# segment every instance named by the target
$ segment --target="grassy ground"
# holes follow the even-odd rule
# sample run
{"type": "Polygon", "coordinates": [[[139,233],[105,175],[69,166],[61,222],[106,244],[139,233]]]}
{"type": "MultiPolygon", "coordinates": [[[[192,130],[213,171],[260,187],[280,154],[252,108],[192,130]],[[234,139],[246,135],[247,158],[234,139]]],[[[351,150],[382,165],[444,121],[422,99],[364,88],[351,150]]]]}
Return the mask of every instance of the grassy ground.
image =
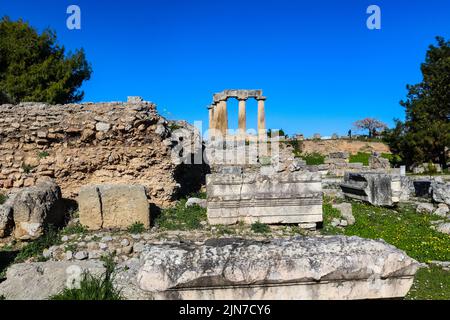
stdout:
{"type": "MultiPolygon", "coordinates": [[[[331,219],[339,216],[339,211],[332,208],[330,200],[326,199],[324,205],[324,228],[321,233],[328,234],[344,234],[349,236],[353,235],[373,239],[383,239],[387,242],[406,252],[409,256],[421,262],[427,263],[432,260],[450,261],[450,236],[436,231],[430,228],[431,222],[442,218],[417,213],[412,209],[407,207],[395,210],[375,207],[360,203],[352,203],[353,211],[356,220],[355,224],[344,229],[330,226],[331,219]]],[[[434,267],[423,269],[418,272],[412,289],[406,298],[411,299],[450,299],[450,272],[434,267]]]]}

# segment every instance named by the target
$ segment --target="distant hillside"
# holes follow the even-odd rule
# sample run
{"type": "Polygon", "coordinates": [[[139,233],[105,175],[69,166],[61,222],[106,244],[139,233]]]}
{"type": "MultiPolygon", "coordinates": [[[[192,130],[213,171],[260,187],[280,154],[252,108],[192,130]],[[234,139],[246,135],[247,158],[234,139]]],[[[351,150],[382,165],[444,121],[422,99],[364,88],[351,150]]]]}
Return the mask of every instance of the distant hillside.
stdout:
{"type": "Polygon", "coordinates": [[[325,155],[335,152],[347,152],[351,154],[355,154],[359,152],[371,152],[386,153],[390,153],[390,150],[388,146],[382,142],[367,142],[363,141],[353,140],[335,139],[337,140],[306,140],[302,141],[302,153],[312,153],[316,152],[325,155]]]}

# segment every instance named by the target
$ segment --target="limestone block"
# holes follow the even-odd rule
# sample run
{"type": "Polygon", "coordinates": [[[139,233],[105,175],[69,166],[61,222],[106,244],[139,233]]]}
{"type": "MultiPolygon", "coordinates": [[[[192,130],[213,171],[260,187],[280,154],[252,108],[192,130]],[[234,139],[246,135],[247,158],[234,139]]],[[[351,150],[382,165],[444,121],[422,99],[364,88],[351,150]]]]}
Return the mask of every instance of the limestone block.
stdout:
{"type": "Polygon", "coordinates": [[[321,177],[319,173],[303,173],[299,172],[287,173],[286,172],[268,175],[262,175],[258,173],[244,173],[240,175],[230,174],[215,174],[207,175],[207,216],[210,224],[232,224],[242,221],[249,223],[258,221],[264,223],[313,223],[322,221],[322,192],[321,177]]]}
{"type": "Polygon", "coordinates": [[[148,202],[145,187],[138,185],[103,185],[93,186],[89,185],[81,188],[78,199],[80,216],[80,223],[92,230],[98,230],[103,228],[110,229],[121,229],[125,230],[135,222],[140,222],[148,229],[150,225],[150,215],[148,202]]]}
{"type": "Polygon", "coordinates": [[[148,294],[147,298],[160,299],[243,300],[276,299],[365,299],[398,298],[406,296],[413,282],[414,276],[420,264],[398,249],[381,240],[362,239],[357,237],[333,236],[331,237],[301,237],[290,239],[277,239],[264,242],[250,241],[239,239],[211,239],[200,245],[187,244],[181,245],[154,245],[146,247],[141,256],[142,265],[137,274],[137,284],[140,289],[148,294]]]}
{"type": "Polygon", "coordinates": [[[14,225],[15,223],[14,236],[15,238],[23,240],[35,239],[42,235],[47,225],[51,224],[57,226],[63,222],[65,214],[62,202],[61,191],[58,185],[51,180],[41,180],[33,187],[25,188],[18,192],[14,198],[13,207],[14,225]]]}
{"type": "Polygon", "coordinates": [[[0,238],[6,237],[9,236],[13,228],[14,223],[13,218],[13,204],[15,196],[13,195],[8,195],[8,197],[6,201],[1,205],[0,206],[0,238]]]}
{"type": "Polygon", "coordinates": [[[43,300],[59,293],[66,287],[71,287],[81,280],[83,272],[87,271],[91,274],[98,276],[102,275],[104,271],[103,263],[99,261],[79,261],[61,262],[50,261],[46,262],[25,263],[15,264],[8,268],[6,275],[6,280],[0,284],[0,295],[3,295],[6,299],[17,300],[43,300]]]}
{"type": "Polygon", "coordinates": [[[402,190],[402,186],[400,176],[391,174],[374,172],[345,172],[344,181],[341,185],[341,189],[346,197],[363,201],[380,206],[391,206],[400,201],[402,190]]]}
{"type": "Polygon", "coordinates": [[[355,219],[352,213],[352,207],[350,203],[342,203],[338,204],[333,204],[332,207],[339,210],[340,211],[343,218],[347,221],[348,225],[352,225],[355,223],[355,219]]]}
{"type": "Polygon", "coordinates": [[[440,203],[444,203],[450,206],[450,182],[441,182],[433,181],[431,184],[432,196],[434,201],[440,203]]]}

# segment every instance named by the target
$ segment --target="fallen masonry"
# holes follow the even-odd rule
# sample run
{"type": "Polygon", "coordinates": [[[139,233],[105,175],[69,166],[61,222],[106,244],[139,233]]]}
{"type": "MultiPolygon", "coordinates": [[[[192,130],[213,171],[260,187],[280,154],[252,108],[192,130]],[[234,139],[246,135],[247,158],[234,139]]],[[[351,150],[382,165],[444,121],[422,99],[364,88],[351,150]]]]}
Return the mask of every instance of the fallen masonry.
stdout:
{"type": "Polygon", "coordinates": [[[373,205],[382,206],[391,206],[400,201],[401,189],[401,180],[399,175],[385,173],[371,172],[361,172],[357,173],[345,172],[344,181],[341,185],[341,189],[346,197],[367,202],[373,205]]]}
{"type": "Polygon", "coordinates": [[[288,240],[273,240],[266,242],[260,242],[235,239],[216,239],[207,241],[201,245],[156,245],[147,247],[141,256],[141,266],[137,275],[137,286],[153,299],[235,299],[239,300],[256,299],[363,299],[403,297],[409,291],[419,264],[401,251],[383,241],[370,240],[354,237],[332,236],[334,237],[296,238],[288,240]]]}
{"type": "MultiPolygon", "coordinates": [[[[245,300],[256,299],[371,299],[404,297],[412,285],[415,273],[421,265],[403,252],[381,240],[372,240],[356,237],[334,236],[323,237],[299,237],[288,239],[276,239],[268,241],[259,241],[234,238],[211,239],[201,243],[183,242],[154,243],[146,245],[138,258],[134,258],[118,264],[115,283],[126,299],[199,299],[203,300],[220,299],[245,300]]],[[[78,270],[91,270],[98,275],[102,269],[98,262],[88,260],[75,262],[41,262],[16,264],[9,268],[6,280],[0,284],[0,295],[4,295],[7,299],[44,299],[59,292],[67,283],[68,266],[74,265],[78,270]]]]}

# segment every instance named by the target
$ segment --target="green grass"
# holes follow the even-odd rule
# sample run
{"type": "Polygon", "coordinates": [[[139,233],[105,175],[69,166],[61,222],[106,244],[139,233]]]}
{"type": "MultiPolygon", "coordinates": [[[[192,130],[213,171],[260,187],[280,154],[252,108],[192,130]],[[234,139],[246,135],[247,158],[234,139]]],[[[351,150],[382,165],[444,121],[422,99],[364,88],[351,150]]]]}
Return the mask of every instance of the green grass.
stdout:
{"type": "Polygon", "coordinates": [[[79,288],[66,288],[60,293],[50,297],[50,300],[122,300],[121,291],[115,288],[113,282],[115,271],[115,265],[111,257],[106,257],[102,259],[106,270],[103,275],[97,276],[92,275],[87,272],[83,273],[79,288]]]}
{"type": "Polygon", "coordinates": [[[206,221],[206,209],[202,208],[198,205],[194,205],[186,208],[185,205],[187,200],[183,199],[178,202],[174,208],[163,209],[160,215],[156,219],[156,223],[161,229],[166,230],[186,230],[201,229],[201,221],[206,221]]]}
{"type": "Polygon", "coordinates": [[[136,222],[127,228],[129,229],[127,229],[129,233],[136,234],[143,233],[145,231],[145,227],[143,223],[139,222],[136,222]]]}
{"type": "Polygon", "coordinates": [[[88,230],[85,226],[81,225],[78,221],[78,223],[70,225],[65,227],[61,232],[62,235],[85,234],[89,231],[88,230]]]}
{"type": "Polygon", "coordinates": [[[30,258],[34,257],[38,261],[46,261],[42,254],[44,249],[46,249],[52,246],[61,244],[59,232],[55,228],[51,227],[44,233],[44,235],[33,241],[28,244],[19,251],[13,263],[20,263],[25,261],[30,258]]]}
{"type": "Polygon", "coordinates": [[[307,165],[319,165],[324,164],[325,160],[325,156],[319,153],[305,153],[307,154],[302,154],[301,157],[304,161],[305,160],[307,165]]]}
{"type": "Polygon", "coordinates": [[[349,161],[351,163],[363,163],[363,165],[368,166],[369,164],[369,158],[371,154],[369,153],[358,152],[357,154],[351,155],[350,154],[349,161]]]}
{"type": "Polygon", "coordinates": [[[420,269],[416,274],[414,283],[407,295],[404,299],[411,300],[450,300],[450,272],[435,266],[432,266],[429,268],[420,269]]]}
{"type": "MultiPolygon", "coordinates": [[[[430,228],[431,222],[441,218],[430,215],[417,214],[412,208],[404,207],[396,210],[376,207],[356,202],[352,203],[353,213],[356,220],[355,224],[344,229],[330,226],[331,219],[340,217],[339,211],[331,206],[330,199],[324,198],[324,227],[321,233],[328,234],[343,234],[349,236],[359,236],[363,238],[382,239],[400,249],[405,251],[409,256],[421,262],[427,263],[432,260],[445,261],[450,261],[450,236],[436,231],[430,228]]],[[[431,267],[427,269],[420,269],[416,275],[415,282],[406,299],[450,299],[450,273],[437,267],[431,267]]]]}
{"type": "Polygon", "coordinates": [[[251,225],[251,230],[256,233],[261,233],[263,234],[270,233],[271,229],[270,228],[267,224],[262,223],[258,221],[251,225]]]}
{"type": "Polygon", "coordinates": [[[346,227],[342,232],[340,228],[333,228],[328,225],[330,220],[340,214],[337,210],[332,208],[330,203],[324,202],[324,233],[331,234],[342,233],[349,236],[355,235],[365,238],[378,239],[380,238],[406,252],[409,256],[422,262],[427,262],[433,260],[446,261],[450,261],[450,236],[436,231],[430,228],[431,221],[443,219],[432,215],[417,214],[412,208],[403,208],[396,211],[391,209],[376,207],[356,202],[352,204],[353,211],[356,221],[354,225],[346,227]]]}
{"type": "Polygon", "coordinates": [[[2,193],[0,193],[0,205],[5,203],[7,199],[7,196],[2,193]]]}

